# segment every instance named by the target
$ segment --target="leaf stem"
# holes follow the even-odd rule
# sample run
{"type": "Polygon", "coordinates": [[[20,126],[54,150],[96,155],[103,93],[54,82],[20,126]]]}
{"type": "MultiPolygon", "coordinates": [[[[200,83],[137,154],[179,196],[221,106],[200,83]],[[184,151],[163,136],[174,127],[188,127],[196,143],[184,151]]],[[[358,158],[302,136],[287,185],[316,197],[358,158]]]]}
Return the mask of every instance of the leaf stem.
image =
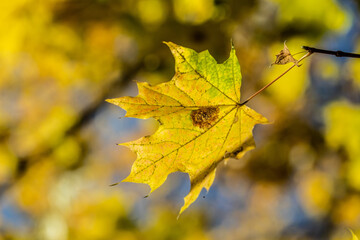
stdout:
{"type": "Polygon", "coordinates": [[[306,58],[310,56],[313,52],[310,51],[308,52],[296,62],[286,70],[280,75],[277,77],[272,81],[256,92],[244,101],[245,102],[240,103],[240,107],[241,106],[247,103],[256,96],[264,90],[274,83],[278,80],[293,68],[293,67],[298,66],[299,66],[298,63],[299,63],[306,58]]]}

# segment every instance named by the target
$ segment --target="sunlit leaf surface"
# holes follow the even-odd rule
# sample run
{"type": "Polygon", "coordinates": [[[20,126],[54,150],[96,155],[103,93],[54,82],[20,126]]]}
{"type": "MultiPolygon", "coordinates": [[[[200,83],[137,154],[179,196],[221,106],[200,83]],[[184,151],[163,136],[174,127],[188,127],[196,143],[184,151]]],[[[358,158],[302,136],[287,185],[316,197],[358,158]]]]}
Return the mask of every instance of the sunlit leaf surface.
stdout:
{"type": "Polygon", "coordinates": [[[196,200],[202,188],[209,189],[214,180],[216,167],[223,159],[230,156],[238,157],[254,147],[252,132],[254,125],[268,122],[265,118],[246,106],[240,104],[240,96],[241,76],[239,64],[233,47],[230,53],[230,57],[222,64],[217,64],[213,57],[206,51],[198,53],[190,49],[169,42],[168,45],[176,61],[176,73],[171,81],[153,86],[146,83],[138,83],[139,93],[138,97],[125,97],[107,100],[127,110],[126,117],[146,118],[155,117],[160,123],[160,127],[154,134],[129,143],[122,144],[132,149],[138,156],[132,168],[131,174],[124,181],[149,184],[152,192],[163,184],[169,174],[176,171],[188,173],[191,181],[191,191],[185,198],[185,203],[180,212],[184,211],[190,204],[196,200]]]}

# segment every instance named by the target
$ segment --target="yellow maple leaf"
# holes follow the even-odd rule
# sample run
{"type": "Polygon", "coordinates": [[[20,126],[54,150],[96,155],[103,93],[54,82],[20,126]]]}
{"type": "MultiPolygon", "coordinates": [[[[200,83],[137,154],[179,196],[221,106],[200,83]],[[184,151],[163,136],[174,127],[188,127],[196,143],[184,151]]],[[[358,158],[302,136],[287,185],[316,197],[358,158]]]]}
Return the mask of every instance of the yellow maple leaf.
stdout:
{"type": "Polygon", "coordinates": [[[151,188],[151,192],[163,184],[169,174],[178,171],[188,173],[191,181],[191,188],[189,193],[184,199],[184,204],[180,211],[180,215],[190,204],[195,201],[203,188],[209,189],[214,180],[216,167],[223,160],[230,157],[240,158],[245,152],[255,147],[252,134],[253,125],[267,123],[267,119],[250,108],[240,103],[241,72],[234,48],[230,51],[230,57],[222,64],[218,64],[208,51],[198,53],[191,49],[180,46],[166,41],[175,59],[176,74],[171,81],[152,86],[147,83],[138,83],[139,94],[135,97],[124,97],[106,100],[109,102],[119,106],[127,111],[126,117],[132,117],[144,119],[152,117],[158,120],[160,125],[156,132],[150,136],[146,136],[131,142],[120,144],[128,147],[138,155],[134,163],[130,175],[122,181],[148,184],[151,188]]]}

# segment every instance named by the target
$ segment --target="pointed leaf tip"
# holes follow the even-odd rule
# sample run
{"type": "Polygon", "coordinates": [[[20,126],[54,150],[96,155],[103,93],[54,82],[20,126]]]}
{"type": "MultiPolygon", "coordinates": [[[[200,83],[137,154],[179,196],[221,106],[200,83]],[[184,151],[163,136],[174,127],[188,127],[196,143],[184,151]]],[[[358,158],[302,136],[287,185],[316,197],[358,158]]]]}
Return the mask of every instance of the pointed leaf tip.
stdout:
{"type": "Polygon", "coordinates": [[[111,99],[106,99],[105,101],[112,104],[119,106],[119,102],[118,98],[113,98],[111,99]]]}
{"type": "Polygon", "coordinates": [[[235,49],[233,39],[230,40],[231,45],[231,49],[235,49]]]}
{"type": "Polygon", "coordinates": [[[178,45],[174,43],[169,41],[170,42],[163,41],[164,45],[165,44],[171,49],[178,47],[178,45]]]}
{"type": "Polygon", "coordinates": [[[112,103],[112,99],[106,99],[105,101],[109,103],[112,103]]]}

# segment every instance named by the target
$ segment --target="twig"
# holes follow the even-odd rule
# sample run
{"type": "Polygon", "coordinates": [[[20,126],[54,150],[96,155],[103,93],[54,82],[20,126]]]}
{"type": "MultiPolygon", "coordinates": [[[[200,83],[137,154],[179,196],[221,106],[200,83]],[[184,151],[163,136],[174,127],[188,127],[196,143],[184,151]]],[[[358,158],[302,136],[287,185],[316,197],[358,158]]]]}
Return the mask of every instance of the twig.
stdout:
{"type": "Polygon", "coordinates": [[[301,47],[309,52],[314,53],[320,53],[324,54],[333,55],[337,57],[347,57],[356,58],[360,58],[360,54],[351,53],[340,51],[335,51],[319,49],[311,47],[305,46],[301,47]]]}

